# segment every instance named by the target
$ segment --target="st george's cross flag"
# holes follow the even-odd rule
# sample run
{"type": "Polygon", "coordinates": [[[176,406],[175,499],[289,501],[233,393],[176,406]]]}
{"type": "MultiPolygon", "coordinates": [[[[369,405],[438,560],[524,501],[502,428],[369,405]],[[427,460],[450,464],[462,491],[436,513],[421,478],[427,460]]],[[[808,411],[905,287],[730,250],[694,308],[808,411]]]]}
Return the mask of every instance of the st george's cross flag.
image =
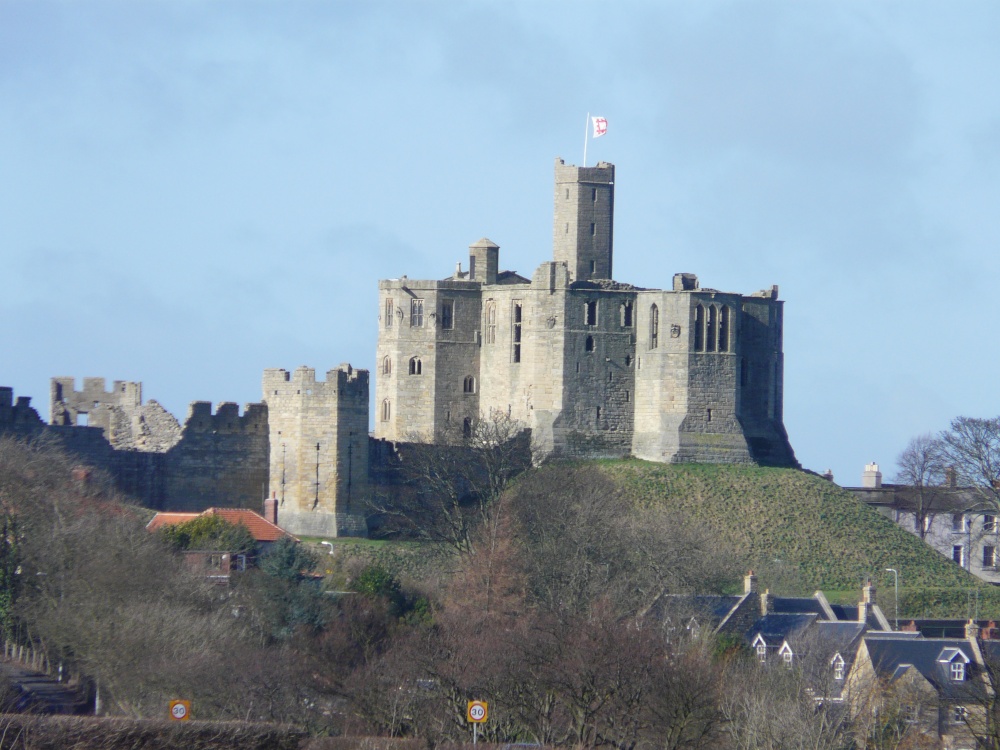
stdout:
{"type": "Polygon", "coordinates": [[[607,133],[607,120],[603,117],[592,117],[593,129],[593,138],[597,138],[607,133]]]}

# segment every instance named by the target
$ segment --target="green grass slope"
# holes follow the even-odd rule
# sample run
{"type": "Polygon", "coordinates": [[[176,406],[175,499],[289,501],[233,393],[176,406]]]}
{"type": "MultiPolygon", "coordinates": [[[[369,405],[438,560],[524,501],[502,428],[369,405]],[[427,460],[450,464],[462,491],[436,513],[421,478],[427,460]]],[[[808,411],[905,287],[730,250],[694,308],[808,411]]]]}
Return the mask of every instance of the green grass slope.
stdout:
{"type": "Polygon", "coordinates": [[[879,591],[879,603],[890,618],[893,612],[892,574],[884,571],[894,567],[900,574],[900,616],[905,616],[1000,617],[1000,592],[974,577],[900,527],[837,486],[818,477],[796,470],[720,465],[666,465],[634,460],[600,461],[594,464],[621,487],[626,496],[641,506],[660,505],[693,522],[704,524],[719,538],[723,553],[757,570],[763,583],[779,594],[808,593],[821,588],[834,600],[857,601],[862,580],[870,574],[879,591]]]}

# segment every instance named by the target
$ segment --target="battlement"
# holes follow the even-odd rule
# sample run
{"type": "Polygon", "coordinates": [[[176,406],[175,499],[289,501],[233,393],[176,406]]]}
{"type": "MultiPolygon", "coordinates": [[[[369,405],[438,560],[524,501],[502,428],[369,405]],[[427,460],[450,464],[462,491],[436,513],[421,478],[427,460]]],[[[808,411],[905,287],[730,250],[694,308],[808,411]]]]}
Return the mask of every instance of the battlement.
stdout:
{"type": "Polygon", "coordinates": [[[327,372],[325,380],[317,380],[315,368],[301,366],[292,372],[279,368],[264,369],[262,388],[265,402],[276,398],[293,396],[300,397],[335,398],[339,400],[363,398],[367,402],[369,383],[369,371],[354,369],[349,363],[343,363],[327,372]]]}
{"type": "Polygon", "coordinates": [[[130,412],[142,406],[142,384],[138,382],[115,380],[110,390],[106,390],[106,379],[98,377],[84,377],[82,390],[77,391],[75,377],[53,377],[50,382],[50,423],[54,425],[76,425],[81,423],[81,415],[96,416],[95,425],[107,428],[107,413],[110,409],[119,408],[130,412]]]}
{"type": "Polygon", "coordinates": [[[199,433],[238,433],[243,432],[254,433],[267,431],[267,406],[262,403],[247,404],[241,416],[239,404],[232,402],[221,402],[213,414],[212,403],[207,401],[191,402],[183,428],[184,434],[199,433]]]}
{"type": "Polygon", "coordinates": [[[0,387],[0,425],[13,426],[32,429],[43,426],[44,424],[37,412],[30,404],[32,398],[25,396],[19,396],[14,402],[13,387],[0,387]]]}

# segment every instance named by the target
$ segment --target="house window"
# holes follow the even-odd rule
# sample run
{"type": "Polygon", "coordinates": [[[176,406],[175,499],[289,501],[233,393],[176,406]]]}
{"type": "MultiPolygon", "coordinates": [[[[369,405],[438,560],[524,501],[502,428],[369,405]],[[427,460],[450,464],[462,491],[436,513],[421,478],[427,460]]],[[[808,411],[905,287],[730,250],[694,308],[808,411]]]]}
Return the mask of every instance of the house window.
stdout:
{"type": "Polygon", "coordinates": [[[996,550],[994,546],[990,545],[984,545],[983,550],[983,568],[991,568],[996,566],[996,550]]]}
{"type": "Polygon", "coordinates": [[[424,299],[411,299],[410,323],[411,327],[423,327],[424,299]]]}
{"type": "Polygon", "coordinates": [[[395,311],[394,300],[391,298],[387,298],[385,304],[385,315],[384,313],[385,328],[391,328],[393,325],[393,320],[395,311]]]}
{"type": "Polygon", "coordinates": [[[722,306],[720,310],[718,344],[718,352],[729,352],[730,323],[730,310],[728,306],[722,306]]]}
{"type": "Polygon", "coordinates": [[[585,303],[585,318],[587,326],[597,326],[597,301],[589,301],[585,303]]]}
{"type": "Polygon", "coordinates": [[[441,316],[441,323],[442,329],[449,330],[454,328],[454,300],[447,300],[442,303],[441,316]]]}
{"type": "Polygon", "coordinates": [[[845,667],[845,661],[839,653],[835,655],[835,656],[832,662],[834,679],[840,681],[844,679],[845,667]]]}
{"type": "Polygon", "coordinates": [[[649,324],[650,328],[650,349],[656,349],[658,345],[659,317],[657,305],[653,304],[650,308],[650,320],[649,324]]]}
{"type": "Polygon", "coordinates": [[[587,336],[585,342],[585,351],[591,354],[594,350],[595,345],[593,336],[587,336]]]}
{"type": "Polygon", "coordinates": [[[785,666],[790,669],[793,664],[793,660],[794,656],[791,650],[786,650],[782,655],[785,666]]]}
{"type": "Polygon", "coordinates": [[[983,532],[996,532],[996,517],[993,515],[985,514],[983,518],[983,532]]]}
{"type": "Polygon", "coordinates": [[[758,660],[762,663],[766,663],[766,656],[767,648],[765,643],[759,643],[756,647],[756,652],[758,660]]]}
{"type": "Polygon", "coordinates": [[[962,724],[966,722],[967,718],[967,709],[963,706],[953,706],[952,715],[952,722],[958,724],[962,724]]]}
{"type": "Polygon", "coordinates": [[[950,677],[952,681],[964,681],[965,677],[965,664],[960,661],[955,661],[950,664],[950,677]]]}
{"type": "Polygon", "coordinates": [[[468,394],[475,393],[476,385],[475,381],[475,377],[470,375],[465,377],[463,384],[463,392],[468,394]]]}
{"type": "Polygon", "coordinates": [[[621,327],[632,327],[633,323],[633,307],[631,302],[626,302],[622,304],[620,309],[621,313],[621,327]]]}
{"type": "Polygon", "coordinates": [[[512,307],[512,340],[513,346],[512,361],[518,364],[521,360],[522,321],[522,304],[518,301],[514,301],[512,307]]]}
{"type": "Polygon", "coordinates": [[[409,375],[422,375],[422,363],[419,357],[412,357],[409,362],[409,375]]]}
{"type": "Polygon", "coordinates": [[[906,704],[901,707],[904,722],[911,724],[916,723],[919,717],[918,706],[911,704],[906,704]]]}
{"type": "Polygon", "coordinates": [[[957,513],[952,515],[952,531],[959,532],[965,532],[965,518],[964,514],[957,513]]]}
{"type": "Polygon", "coordinates": [[[389,399],[385,399],[382,403],[381,416],[382,421],[389,421],[391,417],[391,403],[389,399]]]}
{"type": "Polygon", "coordinates": [[[964,567],[964,549],[963,545],[954,545],[952,555],[955,562],[964,567]]]}
{"type": "Polygon", "coordinates": [[[704,307],[699,303],[695,309],[695,320],[694,324],[695,330],[695,340],[694,345],[695,351],[704,351],[704,307]]]}
{"type": "Polygon", "coordinates": [[[391,375],[392,369],[392,360],[387,354],[382,361],[382,375],[391,375]]]}
{"type": "Polygon", "coordinates": [[[485,315],[486,321],[486,343],[491,344],[495,343],[496,337],[496,303],[491,300],[486,303],[486,311],[485,315]]]}

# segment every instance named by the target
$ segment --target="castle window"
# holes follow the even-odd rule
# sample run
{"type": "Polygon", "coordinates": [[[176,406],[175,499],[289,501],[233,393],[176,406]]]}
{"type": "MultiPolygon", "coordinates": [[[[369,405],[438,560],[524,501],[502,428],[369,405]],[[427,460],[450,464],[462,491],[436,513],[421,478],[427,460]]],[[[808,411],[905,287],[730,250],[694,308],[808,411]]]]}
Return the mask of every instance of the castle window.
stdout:
{"type": "Polygon", "coordinates": [[[446,300],[442,302],[441,315],[441,327],[446,330],[450,330],[454,328],[454,306],[455,304],[453,300],[446,300]]]}
{"type": "Polygon", "coordinates": [[[387,354],[382,361],[382,373],[385,375],[391,375],[392,367],[392,360],[387,354]]]}
{"type": "Polygon", "coordinates": [[[393,321],[395,309],[393,298],[387,298],[385,304],[385,311],[384,316],[385,328],[391,328],[393,325],[393,321]]]}
{"type": "Polygon", "coordinates": [[[514,301],[512,307],[512,342],[513,346],[512,357],[512,362],[519,363],[521,360],[522,315],[522,304],[518,301],[514,301]]]}
{"type": "Polygon", "coordinates": [[[569,232],[569,225],[568,221],[565,225],[565,233],[568,234],[569,232]]]}
{"type": "Polygon", "coordinates": [[[424,301],[423,299],[411,299],[410,323],[411,327],[423,327],[424,301]]]}
{"type": "Polygon", "coordinates": [[[391,401],[388,399],[384,399],[382,403],[381,420],[385,422],[390,421],[391,415],[391,401]]]}
{"type": "Polygon", "coordinates": [[[463,382],[463,392],[468,394],[475,393],[476,387],[475,377],[470,375],[471,376],[466,376],[463,382]]]}
{"type": "Polygon", "coordinates": [[[592,236],[596,236],[596,224],[592,222],[590,225],[590,232],[592,236]]]}
{"type": "Polygon", "coordinates": [[[707,422],[711,423],[712,419],[712,409],[708,408],[710,409],[707,409],[707,422]]]}
{"type": "Polygon", "coordinates": [[[632,360],[631,356],[626,354],[625,358],[624,363],[625,361],[625,366],[627,367],[631,366],[632,360]]]}
{"type": "Polygon", "coordinates": [[[608,371],[608,381],[609,383],[613,381],[613,372],[608,371]]]}
{"type": "Polygon", "coordinates": [[[587,301],[585,304],[585,313],[586,325],[591,326],[597,326],[597,301],[587,301]]]}
{"type": "Polygon", "coordinates": [[[597,190],[596,188],[592,188],[592,201],[595,202],[597,201],[597,190]]]}
{"type": "Polygon", "coordinates": [[[566,200],[569,200],[570,196],[570,192],[569,188],[566,188],[565,192],[565,196],[566,200]]]}
{"type": "Polygon", "coordinates": [[[654,304],[650,308],[650,320],[649,324],[650,336],[650,340],[649,349],[656,349],[658,345],[659,319],[658,306],[654,304]]]}
{"type": "Polygon", "coordinates": [[[601,407],[597,405],[596,410],[596,420],[599,424],[601,417],[601,407]]]}
{"type": "Polygon", "coordinates": [[[486,311],[485,315],[486,319],[486,341],[489,345],[495,343],[496,337],[496,305],[494,301],[488,300],[486,306],[486,311]]]}
{"type": "Polygon", "coordinates": [[[627,328],[633,326],[633,309],[632,302],[626,302],[621,305],[620,311],[621,313],[621,326],[627,328]]]}
{"type": "Polygon", "coordinates": [[[730,323],[730,308],[727,306],[722,306],[720,312],[718,343],[718,352],[729,352],[730,323]]]}
{"type": "Polygon", "coordinates": [[[593,336],[587,336],[585,343],[585,352],[591,353],[594,351],[595,345],[593,336]]]}
{"type": "Polygon", "coordinates": [[[409,362],[409,375],[422,375],[422,363],[419,357],[412,357],[409,362]]]}
{"type": "Polygon", "coordinates": [[[470,418],[466,417],[463,421],[463,436],[469,439],[472,435],[472,422],[470,418]]]}
{"type": "Polygon", "coordinates": [[[708,321],[706,335],[706,350],[712,352],[716,350],[717,334],[717,318],[718,314],[717,309],[714,305],[708,306],[708,321]]]}
{"type": "Polygon", "coordinates": [[[630,402],[630,391],[626,390],[624,393],[625,401],[626,403],[630,402]]]}
{"type": "Polygon", "coordinates": [[[593,261],[590,261],[590,273],[592,274],[596,273],[597,267],[597,263],[595,260],[591,260],[593,261]]]}
{"type": "Polygon", "coordinates": [[[694,330],[695,336],[694,351],[704,351],[704,307],[699,303],[695,308],[695,315],[694,330]]]}

